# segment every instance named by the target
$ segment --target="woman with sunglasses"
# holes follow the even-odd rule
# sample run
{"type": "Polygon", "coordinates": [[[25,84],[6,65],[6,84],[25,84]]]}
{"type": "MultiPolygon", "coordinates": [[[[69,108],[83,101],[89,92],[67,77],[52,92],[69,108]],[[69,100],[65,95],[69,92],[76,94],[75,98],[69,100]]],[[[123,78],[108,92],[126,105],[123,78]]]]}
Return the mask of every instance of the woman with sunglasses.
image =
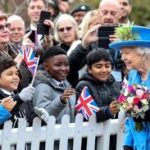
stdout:
{"type": "Polygon", "coordinates": [[[67,14],[63,14],[59,16],[55,22],[54,27],[54,36],[55,40],[59,43],[60,47],[64,49],[67,53],[69,55],[72,50],[80,43],[79,36],[79,29],[77,24],[73,17],[67,14]]]}
{"type": "Polygon", "coordinates": [[[10,34],[9,30],[10,24],[7,23],[7,16],[5,14],[1,13],[0,14],[0,53],[8,53],[11,57],[15,58],[17,55],[17,53],[10,43],[9,40],[9,32],[10,34]]]}

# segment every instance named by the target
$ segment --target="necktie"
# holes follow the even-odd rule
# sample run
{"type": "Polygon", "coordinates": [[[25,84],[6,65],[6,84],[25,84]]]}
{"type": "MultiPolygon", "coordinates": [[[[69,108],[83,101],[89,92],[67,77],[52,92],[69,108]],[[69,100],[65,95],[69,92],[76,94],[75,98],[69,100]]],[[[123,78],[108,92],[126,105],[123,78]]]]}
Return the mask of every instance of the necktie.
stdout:
{"type": "Polygon", "coordinates": [[[59,83],[60,88],[61,87],[64,87],[64,84],[63,83],[59,83]]]}
{"type": "Polygon", "coordinates": [[[13,94],[12,92],[10,96],[13,98],[15,96],[14,92],[13,94]]]}

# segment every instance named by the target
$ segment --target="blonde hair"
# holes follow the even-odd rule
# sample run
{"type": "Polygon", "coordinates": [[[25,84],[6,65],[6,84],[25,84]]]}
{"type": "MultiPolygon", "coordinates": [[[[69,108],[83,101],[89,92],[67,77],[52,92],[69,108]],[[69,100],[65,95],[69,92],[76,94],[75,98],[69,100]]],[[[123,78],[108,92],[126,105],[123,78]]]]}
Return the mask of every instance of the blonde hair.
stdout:
{"type": "Polygon", "coordinates": [[[75,20],[71,15],[67,14],[62,14],[59,16],[58,17],[55,21],[54,24],[54,36],[55,40],[61,43],[61,38],[60,40],[58,30],[60,23],[61,25],[61,22],[66,20],[71,22],[73,26],[76,36],[76,40],[79,39],[79,30],[77,22],[75,20]]]}
{"type": "Polygon", "coordinates": [[[97,19],[98,19],[99,12],[97,11],[99,10],[91,10],[93,11],[89,11],[84,17],[80,25],[80,37],[82,37],[86,34],[89,29],[90,24],[97,19]]]}

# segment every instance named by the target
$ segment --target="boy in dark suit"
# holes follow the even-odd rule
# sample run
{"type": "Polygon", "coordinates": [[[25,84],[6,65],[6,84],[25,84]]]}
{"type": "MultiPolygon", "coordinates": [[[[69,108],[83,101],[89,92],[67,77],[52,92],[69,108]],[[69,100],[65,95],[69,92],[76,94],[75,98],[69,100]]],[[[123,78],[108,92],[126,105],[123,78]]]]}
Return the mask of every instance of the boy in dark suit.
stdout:
{"type": "Polygon", "coordinates": [[[16,94],[18,87],[20,81],[18,68],[16,66],[16,62],[7,54],[3,54],[1,55],[0,56],[0,99],[3,99],[7,97],[12,97],[15,102],[16,100],[16,104],[12,110],[10,111],[13,117],[12,116],[13,123],[13,127],[15,127],[18,119],[18,117],[24,117],[23,113],[20,111],[19,110],[19,106],[24,102],[31,100],[32,96],[33,96],[34,88],[31,86],[28,87],[23,89],[19,94],[16,94]]]}

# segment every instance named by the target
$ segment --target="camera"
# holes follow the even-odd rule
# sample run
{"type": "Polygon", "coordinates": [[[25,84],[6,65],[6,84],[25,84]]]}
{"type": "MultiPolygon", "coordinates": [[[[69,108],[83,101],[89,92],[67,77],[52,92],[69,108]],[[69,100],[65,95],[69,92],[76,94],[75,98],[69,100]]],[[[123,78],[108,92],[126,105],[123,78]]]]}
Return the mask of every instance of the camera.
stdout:
{"type": "Polygon", "coordinates": [[[114,25],[116,26],[101,26],[98,30],[98,36],[99,38],[98,43],[98,47],[104,48],[107,49],[109,48],[110,40],[109,39],[109,35],[113,35],[115,32],[115,28],[118,26],[114,25]]]}
{"type": "Polygon", "coordinates": [[[39,22],[37,25],[37,34],[46,35],[50,34],[49,33],[49,26],[48,26],[43,23],[45,19],[50,19],[51,15],[51,13],[47,11],[41,11],[39,22]]]}
{"type": "Polygon", "coordinates": [[[36,41],[35,35],[36,35],[35,31],[33,30],[32,30],[30,35],[29,38],[34,44],[36,41]]]}

